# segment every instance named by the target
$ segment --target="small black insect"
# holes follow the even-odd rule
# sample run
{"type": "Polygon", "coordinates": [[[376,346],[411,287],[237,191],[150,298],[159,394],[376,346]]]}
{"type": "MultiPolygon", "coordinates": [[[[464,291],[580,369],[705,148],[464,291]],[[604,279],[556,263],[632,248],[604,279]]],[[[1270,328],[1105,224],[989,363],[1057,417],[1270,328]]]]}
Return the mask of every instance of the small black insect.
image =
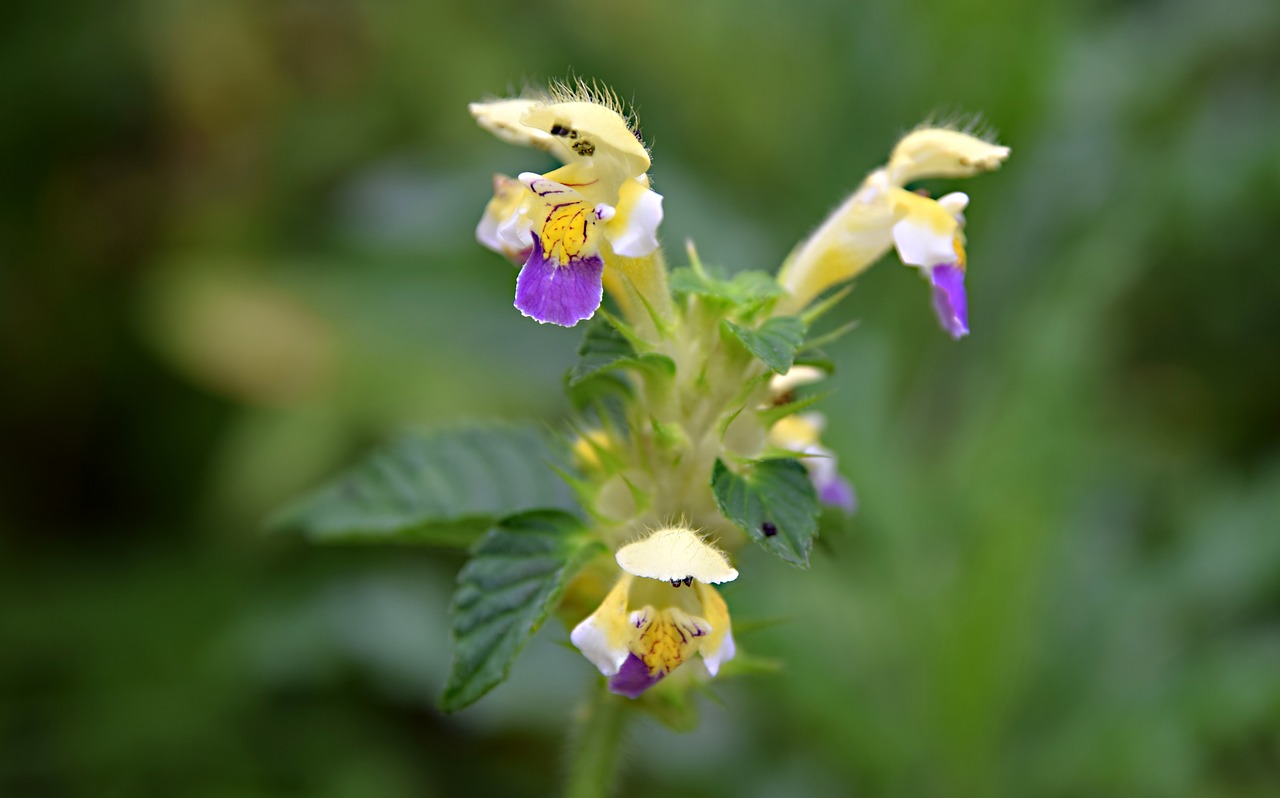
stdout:
{"type": "Polygon", "coordinates": [[[693,580],[693,576],[686,576],[682,581],[685,586],[691,586],[693,580]]]}
{"type": "Polygon", "coordinates": [[[669,580],[672,586],[678,588],[681,584],[682,579],[678,578],[669,580]]]}
{"type": "Polygon", "coordinates": [[[761,532],[767,537],[773,537],[778,533],[778,529],[774,523],[766,521],[761,524],[761,532]]]}
{"type": "Polygon", "coordinates": [[[554,124],[550,130],[551,135],[556,136],[565,136],[569,135],[571,130],[559,124],[554,124]]]}

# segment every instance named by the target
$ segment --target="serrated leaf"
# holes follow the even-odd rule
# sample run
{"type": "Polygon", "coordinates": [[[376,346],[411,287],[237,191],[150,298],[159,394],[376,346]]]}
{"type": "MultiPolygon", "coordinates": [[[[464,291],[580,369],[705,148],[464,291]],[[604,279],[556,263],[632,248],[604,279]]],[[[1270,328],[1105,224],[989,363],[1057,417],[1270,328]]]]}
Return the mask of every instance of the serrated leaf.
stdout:
{"type": "Polygon", "coordinates": [[[486,427],[477,426],[428,433],[412,431],[376,451],[332,482],[299,499],[283,510],[270,524],[276,529],[299,532],[315,541],[408,542],[455,546],[470,545],[497,520],[517,513],[546,508],[570,509],[576,507],[571,490],[555,472],[564,463],[545,435],[532,426],[502,425],[486,427]]]}
{"type": "Polygon", "coordinates": [[[760,271],[745,271],[737,273],[730,278],[723,278],[709,274],[704,270],[686,268],[675,269],[670,276],[670,285],[673,291],[679,294],[704,296],[720,300],[732,305],[746,308],[757,307],[786,293],[773,275],[760,271]]]}
{"type": "Polygon", "coordinates": [[[441,709],[449,713],[466,707],[506,679],[516,657],[559,602],[566,586],[587,561],[607,551],[603,543],[589,535],[576,517],[559,511],[542,511],[508,518],[488,533],[476,546],[472,557],[459,573],[457,588],[451,608],[453,648],[451,671],[440,700],[441,709]]]}
{"type": "Polygon", "coordinates": [[[819,501],[804,465],[791,457],[755,461],[747,465],[742,475],[734,473],[718,458],[712,472],[712,488],[720,512],[766,549],[790,564],[806,568],[812,544],[818,532],[819,501]]]}
{"type": "Polygon", "coordinates": [[[669,375],[674,374],[675,364],[669,357],[656,353],[638,353],[631,341],[611,323],[602,317],[594,320],[588,325],[583,341],[578,350],[579,360],[570,373],[568,382],[571,387],[593,376],[624,368],[636,368],[659,371],[669,375]]]}
{"type": "Polygon", "coordinates": [[[723,322],[727,328],[748,350],[776,372],[781,373],[787,372],[793,364],[798,350],[804,341],[806,330],[805,324],[797,317],[781,316],[768,319],[755,329],[742,326],[729,321],[723,322]]]}

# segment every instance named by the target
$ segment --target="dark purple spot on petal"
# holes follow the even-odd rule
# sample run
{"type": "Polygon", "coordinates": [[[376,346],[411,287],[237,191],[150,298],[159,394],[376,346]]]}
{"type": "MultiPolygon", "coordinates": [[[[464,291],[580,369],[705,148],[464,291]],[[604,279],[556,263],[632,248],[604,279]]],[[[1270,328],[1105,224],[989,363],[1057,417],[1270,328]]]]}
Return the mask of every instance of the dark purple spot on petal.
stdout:
{"type": "Polygon", "coordinates": [[[856,494],[851,483],[843,477],[837,476],[818,487],[819,500],[824,504],[842,509],[846,513],[851,514],[855,511],[857,504],[856,494]]]}
{"type": "Polygon", "coordinates": [[[955,265],[946,264],[934,267],[929,274],[932,287],[932,304],[941,326],[954,340],[969,334],[967,300],[964,282],[964,271],[955,265]]]}
{"type": "Polygon", "coordinates": [[[608,686],[611,692],[631,698],[637,698],[662,679],[664,674],[655,676],[651,674],[647,665],[638,657],[634,654],[630,654],[617,673],[609,679],[608,686]]]}
{"type": "Polygon", "coordinates": [[[601,304],[603,293],[602,283],[603,261],[598,255],[572,259],[564,266],[545,257],[539,237],[534,233],[532,250],[518,277],[515,304],[521,313],[540,322],[569,327],[591,317],[601,304]]]}

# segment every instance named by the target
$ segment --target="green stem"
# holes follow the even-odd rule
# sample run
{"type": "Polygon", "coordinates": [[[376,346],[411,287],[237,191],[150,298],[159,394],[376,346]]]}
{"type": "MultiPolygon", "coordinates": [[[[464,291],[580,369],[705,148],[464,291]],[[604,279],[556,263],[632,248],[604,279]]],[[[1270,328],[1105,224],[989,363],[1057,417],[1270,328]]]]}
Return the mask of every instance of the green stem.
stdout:
{"type": "Polygon", "coordinates": [[[615,778],[628,708],[624,700],[601,687],[578,722],[573,738],[565,798],[603,798],[610,794],[615,778]]]}

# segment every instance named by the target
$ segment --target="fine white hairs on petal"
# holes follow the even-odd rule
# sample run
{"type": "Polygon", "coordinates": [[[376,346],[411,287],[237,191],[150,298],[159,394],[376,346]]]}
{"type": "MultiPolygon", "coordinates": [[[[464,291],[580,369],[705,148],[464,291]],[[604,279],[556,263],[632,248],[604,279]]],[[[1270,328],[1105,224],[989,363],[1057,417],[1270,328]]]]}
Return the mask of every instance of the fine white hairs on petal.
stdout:
{"type": "Polygon", "coordinates": [[[616,553],[616,560],[623,570],[633,575],[657,580],[672,581],[691,577],[703,583],[714,584],[733,581],[739,574],[730,564],[726,555],[691,530],[681,527],[673,527],[655,531],[647,537],[623,547],[616,553]]]}
{"type": "Polygon", "coordinates": [[[984,171],[997,169],[1010,153],[1009,148],[961,131],[935,127],[922,127],[910,133],[899,142],[891,155],[888,171],[891,181],[898,186],[921,179],[968,177],[984,171]]]}

